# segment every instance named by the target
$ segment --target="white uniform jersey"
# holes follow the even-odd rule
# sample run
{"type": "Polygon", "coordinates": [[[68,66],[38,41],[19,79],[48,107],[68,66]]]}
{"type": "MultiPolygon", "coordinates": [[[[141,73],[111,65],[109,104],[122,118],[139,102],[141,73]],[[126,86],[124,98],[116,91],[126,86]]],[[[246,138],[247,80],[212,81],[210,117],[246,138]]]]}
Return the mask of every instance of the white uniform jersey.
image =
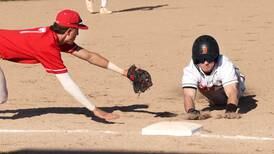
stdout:
{"type": "Polygon", "coordinates": [[[231,61],[226,57],[222,55],[220,55],[214,68],[210,75],[206,75],[198,66],[194,64],[192,60],[191,61],[188,66],[185,67],[184,70],[182,78],[182,87],[184,88],[191,87],[189,88],[202,89],[206,88],[215,89],[219,89],[227,85],[240,82],[240,95],[241,95],[245,88],[244,87],[244,79],[243,75],[241,80],[239,69],[235,67],[231,61]]]}

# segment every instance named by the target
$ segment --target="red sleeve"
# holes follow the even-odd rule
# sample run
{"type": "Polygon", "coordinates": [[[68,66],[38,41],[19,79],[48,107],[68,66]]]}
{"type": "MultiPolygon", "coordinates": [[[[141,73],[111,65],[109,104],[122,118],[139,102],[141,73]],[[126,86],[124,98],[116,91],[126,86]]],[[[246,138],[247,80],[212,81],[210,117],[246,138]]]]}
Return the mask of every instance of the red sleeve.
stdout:
{"type": "Polygon", "coordinates": [[[68,71],[62,60],[60,51],[56,50],[58,49],[52,49],[54,50],[46,51],[41,51],[39,55],[37,55],[37,58],[43,66],[48,73],[58,74],[65,73],[68,71]]]}

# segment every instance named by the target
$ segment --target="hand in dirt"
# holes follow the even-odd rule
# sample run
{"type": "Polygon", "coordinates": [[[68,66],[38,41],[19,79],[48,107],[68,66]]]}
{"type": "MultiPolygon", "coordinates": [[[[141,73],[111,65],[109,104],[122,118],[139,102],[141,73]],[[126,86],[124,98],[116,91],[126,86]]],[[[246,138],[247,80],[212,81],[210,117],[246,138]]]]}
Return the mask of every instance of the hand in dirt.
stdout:
{"type": "Polygon", "coordinates": [[[224,114],[224,118],[229,119],[237,119],[241,118],[240,114],[239,114],[235,112],[227,112],[224,114]]]}
{"type": "Polygon", "coordinates": [[[107,121],[112,120],[118,119],[120,116],[116,114],[110,113],[108,113],[98,108],[95,108],[94,112],[93,110],[94,115],[100,118],[107,120],[107,121]]]}
{"type": "Polygon", "coordinates": [[[203,120],[207,119],[211,117],[210,112],[206,111],[202,111],[198,113],[187,113],[185,119],[188,120],[203,120]]]}
{"type": "Polygon", "coordinates": [[[221,115],[222,114],[218,115],[217,114],[217,119],[223,119],[221,118],[228,119],[240,119],[241,117],[242,116],[238,113],[234,112],[227,112],[225,113],[221,115]]]}

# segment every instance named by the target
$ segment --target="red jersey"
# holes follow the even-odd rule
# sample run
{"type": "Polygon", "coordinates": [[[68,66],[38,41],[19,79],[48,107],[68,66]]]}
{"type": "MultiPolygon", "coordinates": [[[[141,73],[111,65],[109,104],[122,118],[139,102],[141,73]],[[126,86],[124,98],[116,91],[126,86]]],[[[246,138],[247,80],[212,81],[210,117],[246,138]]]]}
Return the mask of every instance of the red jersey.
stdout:
{"type": "Polygon", "coordinates": [[[20,30],[0,30],[0,58],[11,61],[21,63],[32,64],[41,63],[47,72],[57,74],[62,73],[66,73],[67,69],[64,64],[61,57],[61,51],[70,53],[74,51],[78,47],[75,43],[70,45],[71,44],[59,45],[58,40],[56,33],[52,31],[49,27],[39,27],[37,28],[28,29],[20,30]]]}

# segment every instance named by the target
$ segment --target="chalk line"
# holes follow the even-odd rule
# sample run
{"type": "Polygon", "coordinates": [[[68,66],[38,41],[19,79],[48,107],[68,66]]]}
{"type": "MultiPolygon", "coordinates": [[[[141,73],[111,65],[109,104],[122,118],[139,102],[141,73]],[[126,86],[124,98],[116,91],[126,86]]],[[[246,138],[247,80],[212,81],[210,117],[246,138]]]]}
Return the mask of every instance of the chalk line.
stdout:
{"type": "MultiPolygon", "coordinates": [[[[40,133],[92,133],[97,134],[95,133],[102,134],[114,134],[112,135],[118,134],[122,134],[121,132],[111,131],[90,130],[86,129],[73,129],[69,130],[55,129],[40,129],[42,130],[36,129],[32,129],[34,130],[28,129],[0,129],[0,133],[40,133]]],[[[272,137],[267,137],[253,136],[235,135],[230,135],[212,134],[205,134],[197,132],[198,133],[194,133],[193,136],[204,138],[226,139],[241,140],[245,140],[270,141],[274,141],[274,138],[272,137]]]]}
{"type": "Polygon", "coordinates": [[[204,134],[198,133],[193,135],[196,136],[207,138],[225,139],[243,140],[252,140],[267,141],[274,141],[274,138],[270,137],[266,137],[252,136],[235,135],[228,135],[212,134],[204,134]]]}
{"type": "Polygon", "coordinates": [[[0,133],[96,133],[113,134],[119,134],[118,132],[112,131],[100,131],[96,130],[80,129],[63,130],[61,129],[52,129],[44,130],[46,129],[40,130],[36,129],[32,130],[28,129],[24,130],[25,129],[0,129],[0,133]]]}

